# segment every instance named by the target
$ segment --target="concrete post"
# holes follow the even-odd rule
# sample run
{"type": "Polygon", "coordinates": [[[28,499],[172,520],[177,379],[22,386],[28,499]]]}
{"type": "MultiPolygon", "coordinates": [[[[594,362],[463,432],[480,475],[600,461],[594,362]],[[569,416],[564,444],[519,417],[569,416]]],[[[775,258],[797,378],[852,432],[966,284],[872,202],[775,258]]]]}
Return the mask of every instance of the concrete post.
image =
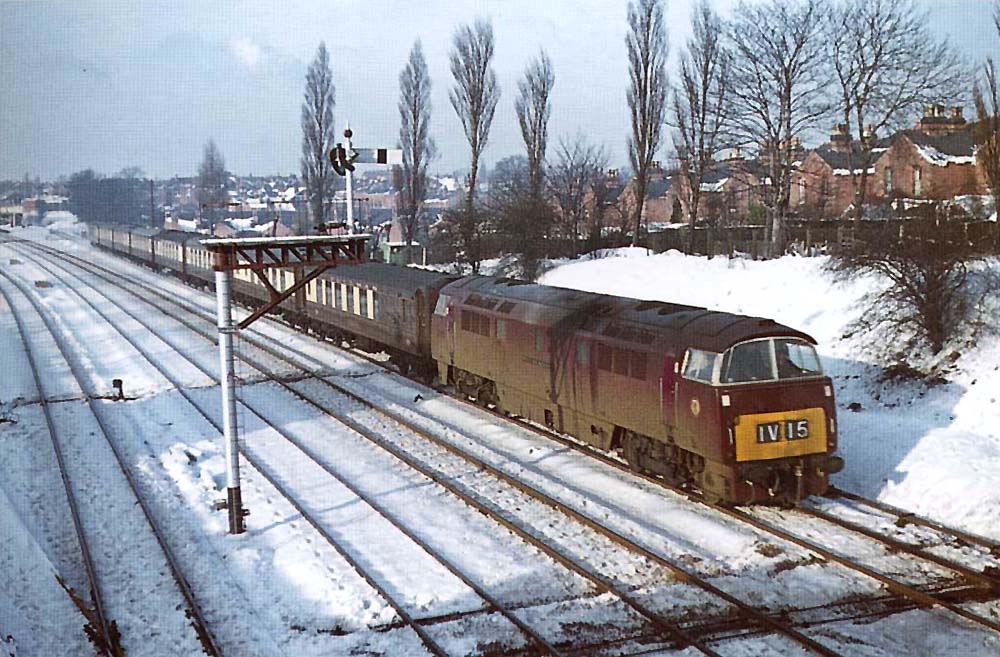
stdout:
{"type": "Polygon", "coordinates": [[[241,499],[240,484],[238,435],[236,421],[235,370],[234,362],[233,337],[237,329],[234,325],[232,319],[230,284],[232,275],[230,271],[216,271],[215,276],[217,299],[217,323],[219,338],[220,365],[226,464],[227,464],[227,504],[231,534],[240,534],[244,532],[244,512],[241,499]]]}

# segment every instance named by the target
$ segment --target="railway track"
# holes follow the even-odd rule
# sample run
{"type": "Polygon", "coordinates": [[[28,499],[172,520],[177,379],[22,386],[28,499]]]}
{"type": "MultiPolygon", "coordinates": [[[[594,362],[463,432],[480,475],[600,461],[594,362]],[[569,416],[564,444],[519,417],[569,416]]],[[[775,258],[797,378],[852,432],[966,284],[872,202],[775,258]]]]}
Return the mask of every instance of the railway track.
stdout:
{"type": "MultiPolygon", "coordinates": [[[[341,414],[333,415],[322,402],[294,388],[267,367],[243,356],[244,360],[263,373],[266,377],[322,412],[330,415],[370,441],[388,451],[405,463],[441,484],[465,501],[510,529],[525,540],[604,590],[612,593],[660,628],[674,646],[694,646],[704,654],[714,655],[718,654],[696,636],[643,606],[633,595],[612,583],[610,578],[600,575],[572,560],[502,515],[500,510],[474,498],[457,487],[447,483],[447,475],[435,472],[381,438],[377,433],[341,414]]],[[[736,609],[743,633],[760,633],[765,629],[788,637],[817,654],[832,656],[838,654],[778,619],[741,601],[676,563],[638,545],[621,534],[607,528],[578,512],[571,512],[574,520],[670,571],[681,581],[707,592],[736,609]]],[[[476,465],[555,510],[568,513],[559,501],[480,461],[476,465]]],[[[448,444],[430,433],[410,423],[401,423],[409,430],[444,447],[448,444]]],[[[209,340],[216,339],[210,329],[201,329],[174,316],[179,321],[209,340]]],[[[545,651],[541,654],[565,654],[554,646],[536,640],[536,646],[545,651]]],[[[331,387],[370,408],[374,408],[371,404],[350,392],[327,382],[331,387]]],[[[281,354],[255,342],[254,346],[276,358],[287,360],[281,354]]],[[[156,329],[117,304],[120,309],[155,333],[156,329]]],[[[467,460],[469,456],[450,446],[449,450],[467,460]]],[[[207,321],[207,317],[187,308],[199,319],[207,321]]],[[[248,405],[250,412],[260,413],[248,405]]]]}
{"type": "MultiPolygon", "coordinates": [[[[39,394],[48,432],[56,455],[60,477],[64,487],[83,561],[90,595],[90,606],[81,598],[74,596],[74,601],[88,621],[87,633],[99,655],[110,657],[124,657],[125,653],[121,632],[115,620],[109,618],[100,577],[91,554],[90,541],[80,515],[77,497],[74,492],[60,440],[45,394],[39,369],[21,317],[15,312],[15,319],[24,344],[33,378],[39,394]]],[[[185,613],[204,653],[213,657],[223,657],[221,652],[185,577],[148,505],[140,493],[130,469],[125,465],[119,449],[107,428],[104,418],[94,399],[88,396],[87,403],[92,415],[115,459],[118,468],[124,476],[167,563],[173,580],[186,605],[185,613]]],[[[0,275],[15,286],[37,312],[82,390],[84,381],[51,319],[21,283],[0,269],[0,275]]],[[[9,307],[14,308],[12,301],[6,290],[0,288],[2,294],[9,307]]]]}
{"type": "MultiPolygon", "coordinates": [[[[718,655],[700,639],[668,621],[639,601],[638,597],[615,585],[610,579],[582,566],[566,554],[557,550],[507,517],[494,505],[470,494],[444,477],[380,438],[377,434],[355,422],[336,418],[369,440],[375,442],[414,469],[437,483],[480,512],[508,529],[568,569],[587,579],[601,592],[612,593],[645,618],[674,646],[695,646],[705,655],[718,655]]],[[[421,547],[447,566],[449,570],[477,592],[488,604],[490,609],[496,610],[522,631],[540,654],[555,655],[571,654],[555,646],[526,624],[481,587],[477,585],[411,530],[401,525],[388,510],[325,464],[321,455],[315,453],[290,434],[275,427],[272,422],[271,427],[286,440],[309,455],[311,459],[421,547]]],[[[96,291],[120,310],[166,343],[171,343],[157,328],[102,292],[96,291]]],[[[268,379],[277,383],[293,394],[326,413],[319,403],[304,396],[283,381],[281,376],[264,368],[260,370],[268,379]]],[[[261,420],[267,422],[264,412],[244,399],[240,402],[261,420]]],[[[724,629],[732,630],[731,623],[705,627],[710,635],[724,629]]],[[[264,471],[260,464],[244,449],[243,454],[257,470],[264,471]]],[[[90,307],[112,325],[111,319],[91,302],[84,298],[90,307]]],[[[208,377],[214,376],[206,368],[192,359],[187,359],[208,377]]],[[[192,330],[197,331],[208,340],[213,340],[212,334],[185,323],[192,330]]],[[[142,352],[140,347],[120,330],[119,334],[142,352]]],[[[201,413],[219,429],[219,425],[193,402],[201,413]]],[[[642,634],[641,639],[650,640],[656,635],[642,634]]],[[[39,265],[51,274],[55,275],[47,266],[39,265]]],[[[597,645],[587,645],[582,648],[594,649],[597,645]]],[[[143,354],[155,366],[150,355],[143,354]]],[[[171,382],[180,389],[178,382],[171,382]]],[[[263,368],[259,363],[253,367],[263,368]]]]}
{"type": "MultiPolygon", "coordinates": [[[[916,606],[940,606],[972,622],[978,623],[994,630],[998,629],[996,623],[965,611],[956,605],[963,600],[981,598],[991,590],[995,593],[995,578],[985,573],[977,572],[948,560],[935,557],[917,547],[907,546],[898,541],[883,541],[889,548],[908,552],[919,558],[925,558],[951,570],[972,581],[975,585],[962,592],[958,586],[948,591],[927,592],[883,576],[860,564],[855,564],[820,545],[802,540],[790,533],[741,511],[713,507],[718,511],[786,540],[795,543],[825,558],[842,564],[877,580],[898,593],[900,597],[908,599],[916,606]]],[[[574,448],[584,450],[616,468],[629,471],[628,467],[609,456],[591,449],[563,436],[544,431],[528,423],[520,422],[522,426],[574,448]]],[[[863,534],[874,540],[881,540],[874,532],[839,522],[840,526],[863,534]]],[[[957,532],[950,532],[969,543],[989,547],[989,543],[983,539],[981,543],[974,537],[957,532]]],[[[930,521],[921,522],[912,516],[906,516],[910,522],[945,530],[949,529],[930,521]]],[[[357,402],[371,406],[370,402],[341,387],[341,392],[350,396],[357,402]]],[[[709,504],[688,491],[676,491],[702,504],[709,504]]],[[[648,480],[659,485],[664,485],[660,479],[647,477],[648,480]]],[[[271,353],[276,358],[287,359],[276,352],[271,353]]],[[[510,480],[511,486],[520,487],[514,481],[510,480]]],[[[188,308],[194,315],[200,312],[188,308]]],[[[336,388],[336,384],[325,382],[336,388]]],[[[504,473],[492,472],[498,476],[504,473]]],[[[296,362],[297,367],[304,367],[296,362]]],[[[483,467],[481,462],[476,467],[483,467]]]]}

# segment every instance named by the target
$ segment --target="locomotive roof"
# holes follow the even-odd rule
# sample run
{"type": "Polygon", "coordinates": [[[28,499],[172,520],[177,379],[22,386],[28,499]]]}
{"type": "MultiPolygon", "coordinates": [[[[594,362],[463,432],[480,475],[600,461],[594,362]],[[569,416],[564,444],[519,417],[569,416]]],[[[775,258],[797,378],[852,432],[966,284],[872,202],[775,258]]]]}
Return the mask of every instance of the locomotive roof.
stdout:
{"type": "Polygon", "coordinates": [[[755,338],[775,336],[794,336],[815,344],[815,340],[807,334],[769,319],[711,310],[701,307],[593,293],[502,278],[469,276],[443,290],[448,294],[473,293],[541,305],[555,311],[540,315],[533,313],[531,319],[552,325],[562,322],[573,314],[588,319],[605,319],[607,324],[624,322],[655,329],[656,334],[669,333],[672,342],[692,347],[720,352],[741,341],[755,338]]]}

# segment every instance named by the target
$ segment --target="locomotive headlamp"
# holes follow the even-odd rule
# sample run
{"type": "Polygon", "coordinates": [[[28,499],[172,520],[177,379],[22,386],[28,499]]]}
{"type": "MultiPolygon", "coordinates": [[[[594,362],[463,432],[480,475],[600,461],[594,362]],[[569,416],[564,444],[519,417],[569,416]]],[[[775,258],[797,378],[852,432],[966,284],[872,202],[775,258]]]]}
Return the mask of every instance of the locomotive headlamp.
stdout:
{"type": "Polygon", "coordinates": [[[731,404],[730,396],[727,394],[725,394],[721,396],[721,405],[724,407],[729,407],[731,404]]]}
{"type": "Polygon", "coordinates": [[[824,393],[826,397],[831,397],[832,395],[832,391],[831,386],[827,385],[825,386],[824,387],[824,393]]]}

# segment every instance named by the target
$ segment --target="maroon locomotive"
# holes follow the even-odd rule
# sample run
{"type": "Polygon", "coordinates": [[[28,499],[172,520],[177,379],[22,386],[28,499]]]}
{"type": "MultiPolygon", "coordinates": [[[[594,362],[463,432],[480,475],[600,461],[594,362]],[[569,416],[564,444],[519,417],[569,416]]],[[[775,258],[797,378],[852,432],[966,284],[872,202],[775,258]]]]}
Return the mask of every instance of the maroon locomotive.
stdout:
{"type": "MultiPolygon", "coordinates": [[[[696,487],[709,498],[728,503],[792,503],[826,490],[829,476],[843,468],[837,449],[837,431],[832,382],[824,375],[810,336],[770,320],[712,311],[696,307],[602,295],[499,278],[476,276],[457,277],[418,269],[373,263],[328,271],[277,309],[290,323],[331,337],[346,339],[369,351],[385,351],[402,371],[432,377],[479,402],[541,423],[608,451],[619,451],[634,469],[658,474],[672,483],[696,487]]],[[[92,227],[93,243],[162,269],[172,269],[187,280],[212,284],[207,253],[192,237],[166,233],[156,237],[136,236],[106,227],[92,227]]],[[[268,300],[264,286],[247,273],[233,283],[237,297],[250,305],[268,300]]],[[[275,287],[290,288],[298,272],[270,272],[275,287]]]]}

